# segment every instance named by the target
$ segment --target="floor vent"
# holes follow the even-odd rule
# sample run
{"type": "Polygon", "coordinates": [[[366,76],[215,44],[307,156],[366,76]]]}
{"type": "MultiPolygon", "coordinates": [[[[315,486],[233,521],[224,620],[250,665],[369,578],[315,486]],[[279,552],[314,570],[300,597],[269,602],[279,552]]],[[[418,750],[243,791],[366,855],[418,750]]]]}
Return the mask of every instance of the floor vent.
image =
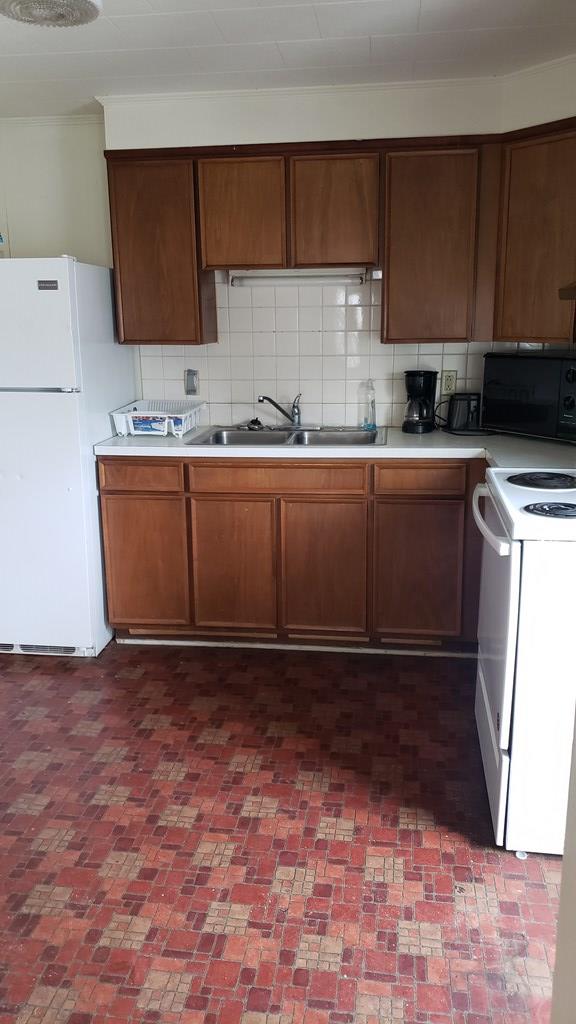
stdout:
{"type": "Polygon", "coordinates": [[[14,644],[0,644],[0,653],[8,653],[13,651],[14,649],[14,644]]]}
{"type": "Polygon", "coordinates": [[[39,645],[28,645],[22,644],[20,647],[21,652],[26,654],[59,655],[74,655],[76,648],[74,647],[59,646],[39,645]]]}

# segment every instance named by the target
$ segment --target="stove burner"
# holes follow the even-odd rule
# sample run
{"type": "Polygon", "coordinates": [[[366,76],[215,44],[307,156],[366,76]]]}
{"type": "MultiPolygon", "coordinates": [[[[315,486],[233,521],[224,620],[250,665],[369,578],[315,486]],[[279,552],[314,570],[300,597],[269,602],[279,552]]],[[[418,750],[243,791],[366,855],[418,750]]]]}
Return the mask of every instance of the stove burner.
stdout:
{"type": "Polygon", "coordinates": [[[546,489],[550,490],[559,489],[576,489],[576,476],[571,474],[556,472],[528,472],[508,476],[507,481],[517,486],[525,487],[535,489],[546,489]]]}
{"type": "Polygon", "coordinates": [[[576,518],[576,503],[562,502],[545,502],[541,503],[533,503],[525,506],[523,510],[528,513],[547,517],[571,519],[569,518],[576,518]]]}

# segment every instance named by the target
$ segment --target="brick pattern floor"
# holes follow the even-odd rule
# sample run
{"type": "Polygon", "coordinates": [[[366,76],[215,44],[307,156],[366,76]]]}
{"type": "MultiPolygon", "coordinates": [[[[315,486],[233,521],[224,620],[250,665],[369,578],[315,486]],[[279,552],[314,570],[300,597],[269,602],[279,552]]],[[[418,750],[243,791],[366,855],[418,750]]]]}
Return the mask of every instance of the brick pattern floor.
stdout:
{"type": "Polygon", "coordinates": [[[473,717],[474,663],[448,660],[281,652],[112,646],[97,660],[0,656],[0,1024],[548,1024],[560,859],[533,855],[523,862],[494,848],[473,717]]]}

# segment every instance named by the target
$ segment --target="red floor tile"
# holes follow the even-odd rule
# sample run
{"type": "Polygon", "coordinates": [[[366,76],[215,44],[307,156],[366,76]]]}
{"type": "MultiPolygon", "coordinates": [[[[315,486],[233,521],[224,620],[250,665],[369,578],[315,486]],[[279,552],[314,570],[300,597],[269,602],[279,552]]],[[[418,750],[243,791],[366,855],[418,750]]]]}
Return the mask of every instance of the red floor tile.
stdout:
{"type": "Polygon", "coordinates": [[[534,856],[523,862],[494,848],[474,724],[472,663],[434,659],[223,650],[112,646],[97,661],[0,657],[0,1024],[523,1024],[548,1023],[560,860],[534,856]]]}

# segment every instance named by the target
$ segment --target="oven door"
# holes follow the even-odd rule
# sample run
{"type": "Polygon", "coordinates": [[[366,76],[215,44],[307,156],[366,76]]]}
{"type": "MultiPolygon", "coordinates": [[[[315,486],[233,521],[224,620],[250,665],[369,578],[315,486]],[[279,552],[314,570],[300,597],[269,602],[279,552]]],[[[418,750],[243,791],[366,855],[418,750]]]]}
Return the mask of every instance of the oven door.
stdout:
{"type": "Polygon", "coordinates": [[[473,512],[476,523],[484,538],[482,561],[478,639],[479,643],[475,711],[491,813],[497,845],[503,845],[510,762],[509,750],[514,687],[521,572],[521,542],[510,540],[488,488],[478,484],[473,497],[473,512]],[[480,498],[484,498],[484,510],[480,509],[480,498]]]}

